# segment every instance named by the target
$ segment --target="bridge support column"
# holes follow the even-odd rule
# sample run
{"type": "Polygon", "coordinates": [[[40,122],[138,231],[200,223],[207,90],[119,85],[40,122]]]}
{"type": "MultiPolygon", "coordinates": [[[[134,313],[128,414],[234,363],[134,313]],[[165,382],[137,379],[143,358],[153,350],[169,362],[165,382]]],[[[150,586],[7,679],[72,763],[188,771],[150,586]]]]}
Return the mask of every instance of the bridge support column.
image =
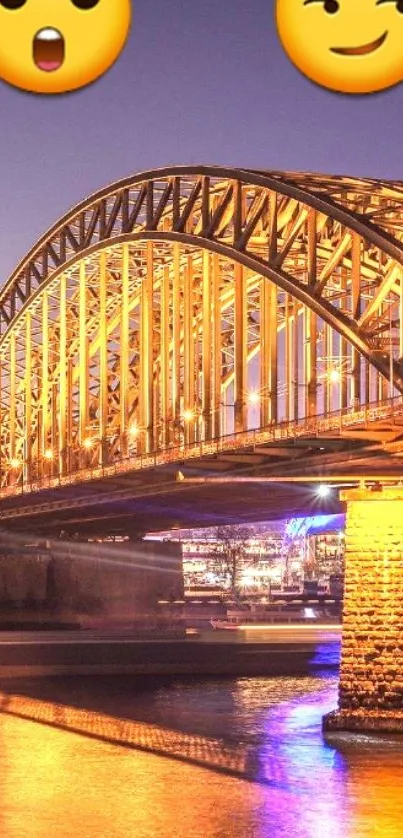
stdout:
{"type": "Polygon", "coordinates": [[[341,497],[347,504],[346,535],[346,560],[341,662],[338,709],[323,718],[324,730],[354,730],[403,732],[403,487],[395,488],[380,486],[375,489],[353,489],[342,492],[341,497]]]}

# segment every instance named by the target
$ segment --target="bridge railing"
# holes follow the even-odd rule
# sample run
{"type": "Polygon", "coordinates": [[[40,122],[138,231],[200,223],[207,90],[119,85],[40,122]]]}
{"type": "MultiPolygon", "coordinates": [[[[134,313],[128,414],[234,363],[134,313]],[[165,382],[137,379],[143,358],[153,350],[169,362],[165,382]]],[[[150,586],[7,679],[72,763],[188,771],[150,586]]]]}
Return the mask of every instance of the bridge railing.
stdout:
{"type": "Polygon", "coordinates": [[[1,489],[0,498],[41,491],[47,489],[87,482],[132,471],[154,469],[171,463],[179,466],[182,461],[228,453],[243,449],[253,449],[261,445],[312,436],[319,437],[330,432],[342,434],[344,430],[363,428],[377,422],[385,422],[389,425],[403,425],[403,397],[398,397],[371,403],[365,406],[351,407],[333,411],[326,415],[317,415],[293,421],[286,421],[259,428],[229,434],[219,438],[193,443],[182,443],[145,454],[135,454],[118,459],[111,463],[78,469],[65,475],[60,474],[35,480],[16,483],[1,489]]]}

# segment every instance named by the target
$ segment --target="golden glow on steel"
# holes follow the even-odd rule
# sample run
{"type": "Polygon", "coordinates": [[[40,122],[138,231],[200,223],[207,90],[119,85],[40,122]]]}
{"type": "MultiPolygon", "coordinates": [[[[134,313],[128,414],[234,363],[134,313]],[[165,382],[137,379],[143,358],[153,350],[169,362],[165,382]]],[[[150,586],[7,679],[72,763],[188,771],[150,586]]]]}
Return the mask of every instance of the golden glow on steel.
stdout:
{"type": "Polygon", "coordinates": [[[29,492],[48,481],[86,479],[86,470],[126,467],[134,454],[130,439],[138,436],[135,467],[142,468],[151,456],[157,464],[176,459],[216,453],[226,444],[232,449],[301,436],[335,433],[397,416],[403,409],[399,359],[403,352],[403,244],[402,197],[400,184],[302,174],[261,173],[206,167],[182,167],[139,175],[94,195],[66,216],[33,249],[0,292],[0,493],[17,492],[15,474],[9,475],[9,463],[19,460],[20,477],[29,492]],[[52,468],[44,466],[48,449],[55,453],[52,468]],[[376,212],[376,225],[368,223],[376,212]]]}

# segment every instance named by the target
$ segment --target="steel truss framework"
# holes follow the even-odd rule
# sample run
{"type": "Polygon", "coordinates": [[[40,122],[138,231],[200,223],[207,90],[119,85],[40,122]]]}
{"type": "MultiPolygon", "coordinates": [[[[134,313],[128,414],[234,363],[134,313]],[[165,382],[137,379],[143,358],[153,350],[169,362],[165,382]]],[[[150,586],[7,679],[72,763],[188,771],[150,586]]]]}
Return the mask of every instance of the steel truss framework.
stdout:
{"type": "Polygon", "coordinates": [[[199,167],[179,167],[142,174],[112,185],[81,203],[44,235],[14,272],[0,293],[1,486],[8,486],[57,474],[64,475],[97,463],[105,465],[132,454],[160,450],[179,443],[213,439],[229,433],[331,412],[334,408],[363,405],[403,391],[403,184],[340,177],[199,167]]]}

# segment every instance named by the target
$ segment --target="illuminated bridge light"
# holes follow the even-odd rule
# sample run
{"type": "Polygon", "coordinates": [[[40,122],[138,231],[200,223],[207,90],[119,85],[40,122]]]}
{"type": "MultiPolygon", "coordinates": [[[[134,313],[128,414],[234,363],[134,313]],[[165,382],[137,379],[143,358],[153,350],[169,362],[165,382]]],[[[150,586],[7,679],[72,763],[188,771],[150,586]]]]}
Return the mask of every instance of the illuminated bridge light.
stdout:
{"type": "Polygon", "coordinates": [[[279,440],[286,443],[299,439],[333,437],[342,437],[343,428],[368,428],[403,415],[403,385],[397,361],[402,340],[398,283],[400,262],[389,232],[401,221],[401,183],[362,179],[202,166],[177,166],[139,174],[106,187],[69,211],[29,252],[0,291],[0,471],[4,476],[1,492],[19,494],[20,489],[9,465],[19,451],[27,494],[57,479],[40,465],[51,458],[43,449],[43,440],[49,440],[60,467],[57,482],[92,479],[94,468],[146,469],[255,446],[261,450],[279,440]],[[27,296],[27,277],[36,277],[41,264],[41,284],[27,296]],[[139,464],[135,466],[131,440],[140,430],[139,464]],[[35,380],[35,397],[27,397],[26,381],[35,380]],[[379,282],[379,263],[390,292],[379,282]],[[371,213],[376,202],[377,229],[371,223],[371,213]],[[340,288],[334,277],[344,274],[340,288]]]}
{"type": "Polygon", "coordinates": [[[186,422],[188,422],[192,421],[195,417],[195,415],[193,411],[188,409],[184,411],[183,417],[186,422]]]}
{"type": "Polygon", "coordinates": [[[317,493],[320,498],[326,498],[330,496],[332,492],[332,487],[326,484],[321,484],[317,489],[317,493]]]}
{"type": "Polygon", "coordinates": [[[248,404],[253,405],[258,405],[260,402],[260,394],[256,391],[251,391],[247,396],[247,400],[248,404]]]}

